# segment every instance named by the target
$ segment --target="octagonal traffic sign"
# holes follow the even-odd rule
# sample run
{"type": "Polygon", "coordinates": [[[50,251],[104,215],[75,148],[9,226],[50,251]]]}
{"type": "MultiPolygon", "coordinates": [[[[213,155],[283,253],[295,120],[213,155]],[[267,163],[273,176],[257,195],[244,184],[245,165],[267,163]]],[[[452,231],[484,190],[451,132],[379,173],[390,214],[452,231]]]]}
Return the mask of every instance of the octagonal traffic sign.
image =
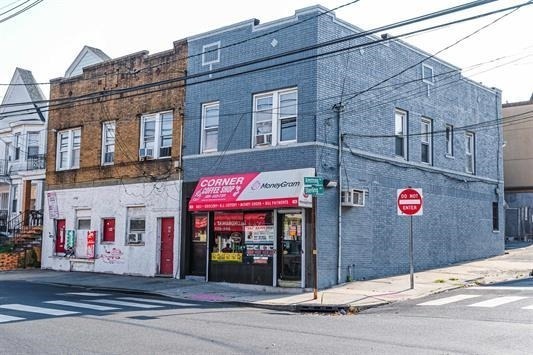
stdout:
{"type": "Polygon", "coordinates": [[[409,216],[415,216],[423,214],[423,200],[422,189],[416,188],[409,188],[405,189],[397,189],[397,211],[398,215],[409,216]]]}

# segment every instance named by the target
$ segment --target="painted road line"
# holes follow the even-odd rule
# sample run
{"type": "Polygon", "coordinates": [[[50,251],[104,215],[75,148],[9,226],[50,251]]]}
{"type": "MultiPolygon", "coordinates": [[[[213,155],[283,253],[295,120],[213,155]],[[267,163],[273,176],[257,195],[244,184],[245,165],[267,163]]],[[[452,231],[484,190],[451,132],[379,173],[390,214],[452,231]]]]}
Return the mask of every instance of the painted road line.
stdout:
{"type": "Polygon", "coordinates": [[[418,305],[425,306],[436,306],[448,304],[478,297],[480,297],[480,295],[460,294],[461,295],[452,296],[435,300],[430,301],[418,304],[418,305]]]}
{"type": "Polygon", "coordinates": [[[489,300],[476,303],[469,305],[469,307],[481,307],[490,308],[517,301],[528,298],[526,297],[512,296],[507,296],[503,297],[499,297],[495,298],[489,300]]]}
{"type": "Polygon", "coordinates": [[[14,321],[25,320],[25,318],[11,316],[3,315],[0,314],[0,323],[10,322],[14,321]]]}
{"type": "Polygon", "coordinates": [[[487,291],[502,290],[507,290],[526,291],[533,291],[533,286],[527,287],[523,287],[503,286],[477,286],[475,287],[469,287],[468,290],[483,290],[487,291]]]}
{"type": "Polygon", "coordinates": [[[46,314],[48,315],[59,316],[77,314],[80,312],[78,312],[61,310],[57,309],[46,308],[40,307],[30,306],[19,304],[6,304],[4,305],[0,305],[0,308],[20,311],[34,313],[46,314]]]}
{"type": "Polygon", "coordinates": [[[522,309],[529,310],[533,310],[533,305],[529,305],[531,306],[522,307],[522,309]]]}
{"type": "Polygon", "coordinates": [[[153,303],[167,305],[171,305],[189,307],[193,307],[200,306],[197,304],[186,303],[178,302],[161,300],[145,298],[129,297],[119,297],[118,299],[130,301],[135,301],[153,303]]]}
{"type": "Polygon", "coordinates": [[[54,300],[52,301],[48,301],[44,302],[47,303],[66,306],[72,307],[83,308],[101,311],[106,311],[117,310],[121,308],[98,305],[97,305],[86,303],[75,302],[60,300],[54,300]]]}
{"type": "Polygon", "coordinates": [[[149,309],[152,308],[159,308],[163,307],[159,305],[145,304],[115,300],[103,299],[91,299],[89,300],[83,300],[85,301],[101,303],[114,305],[130,307],[141,308],[149,309]]]}
{"type": "Polygon", "coordinates": [[[109,294],[100,293],[82,292],[70,292],[68,293],[59,293],[56,295],[74,295],[78,296],[95,297],[101,297],[112,296],[109,294]]]}

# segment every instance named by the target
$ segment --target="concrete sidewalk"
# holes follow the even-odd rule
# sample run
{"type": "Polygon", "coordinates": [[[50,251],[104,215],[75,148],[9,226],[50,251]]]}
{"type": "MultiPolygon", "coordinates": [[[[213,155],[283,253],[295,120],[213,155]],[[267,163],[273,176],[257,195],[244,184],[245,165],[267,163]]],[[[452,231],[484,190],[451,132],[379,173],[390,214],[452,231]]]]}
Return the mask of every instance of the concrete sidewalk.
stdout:
{"type": "Polygon", "coordinates": [[[477,284],[486,284],[528,277],[533,269],[533,244],[524,244],[507,250],[505,255],[456,265],[448,267],[415,273],[415,289],[409,289],[409,275],[404,275],[365,281],[355,281],[319,291],[317,300],[313,300],[313,293],[299,290],[250,285],[240,285],[221,283],[207,283],[199,281],[141,277],[77,272],[63,272],[44,270],[22,270],[6,272],[0,272],[0,282],[10,280],[22,280],[30,282],[84,287],[94,289],[147,293],[200,301],[220,302],[251,306],[291,310],[330,311],[344,309],[358,310],[392,302],[418,298],[452,289],[477,284]]]}

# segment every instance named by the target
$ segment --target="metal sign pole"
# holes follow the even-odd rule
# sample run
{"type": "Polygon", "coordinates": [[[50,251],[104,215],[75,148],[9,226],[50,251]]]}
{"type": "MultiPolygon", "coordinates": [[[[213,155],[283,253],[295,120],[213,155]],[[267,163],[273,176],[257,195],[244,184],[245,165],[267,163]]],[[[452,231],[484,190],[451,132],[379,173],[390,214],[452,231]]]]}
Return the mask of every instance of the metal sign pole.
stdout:
{"type": "Polygon", "coordinates": [[[414,271],[413,240],[413,216],[410,216],[410,221],[409,242],[409,248],[410,268],[410,289],[414,289],[414,271]]]}
{"type": "Polygon", "coordinates": [[[313,195],[312,200],[312,226],[313,230],[312,235],[312,260],[313,264],[314,282],[313,298],[315,301],[318,297],[317,293],[318,291],[318,287],[317,256],[317,252],[316,233],[317,229],[316,224],[316,215],[317,197],[313,195]]]}

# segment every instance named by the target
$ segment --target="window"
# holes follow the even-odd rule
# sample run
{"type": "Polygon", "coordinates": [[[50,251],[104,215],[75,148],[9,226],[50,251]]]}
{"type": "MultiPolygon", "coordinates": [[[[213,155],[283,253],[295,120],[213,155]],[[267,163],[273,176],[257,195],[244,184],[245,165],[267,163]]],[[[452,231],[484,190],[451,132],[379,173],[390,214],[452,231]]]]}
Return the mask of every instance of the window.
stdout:
{"type": "Polygon", "coordinates": [[[12,209],[12,213],[16,213],[18,209],[18,185],[13,185],[12,190],[12,209]]]}
{"type": "Polygon", "coordinates": [[[214,64],[220,62],[220,47],[221,43],[220,41],[212,43],[208,44],[207,44],[202,47],[202,66],[210,65],[210,71],[213,63],[214,64]]]}
{"type": "Polygon", "coordinates": [[[102,165],[112,165],[114,162],[115,140],[115,122],[104,122],[102,125],[102,165]]]}
{"type": "Polygon", "coordinates": [[[421,123],[421,161],[425,163],[432,164],[432,123],[431,119],[422,118],[421,123]]]}
{"type": "Polygon", "coordinates": [[[209,103],[202,105],[202,152],[213,152],[217,151],[218,147],[218,138],[219,116],[219,102],[209,103]]]}
{"type": "Polygon", "coordinates": [[[446,125],[446,136],[445,134],[446,142],[446,155],[453,156],[453,126],[451,125],[446,125]]]}
{"type": "Polygon", "coordinates": [[[255,95],[254,98],[254,123],[253,146],[266,146],[284,144],[297,141],[297,108],[298,102],[296,89],[290,89],[255,95]]]}
{"type": "Polygon", "coordinates": [[[103,220],[103,224],[102,241],[105,242],[114,242],[115,240],[115,219],[113,218],[106,218],[104,219],[103,220]]]}
{"type": "Polygon", "coordinates": [[[422,64],[422,78],[423,82],[430,85],[434,85],[434,77],[433,68],[430,66],[426,64],[422,64]]]}
{"type": "Polygon", "coordinates": [[[493,227],[493,231],[499,231],[499,206],[498,202],[493,202],[492,205],[492,213],[493,227]]]}
{"type": "Polygon", "coordinates": [[[404,158],[407,159],[407,148],[408,144],[407,129],[407,112],[400,110],[396,110],[395,113],[395,154],[404,158]]]}
{"type": "Polygon", "coordinates": [[[144,244],[144,237],[146,229],[145,212],[144,207],[129,207],[127,210],[128,219],[127,232],[127,244],[133,245],[138,244],[144,244]]]}
{"type": "Polygon", "coordinates": [[[79,128],[58,132],[57,147],[56,170],[64,170],[75,169],[79,168],[80,164],[81,129],[79,128]]]}
{"type": "Polygon", "coordinates": [[[77,230],[90,230],[91,228],[91,219],[88,217],[81,217],[77,219],[77,230]]]}
{"type": "Polygon", "coordinates": [[[14,141],[15,157],[15,161],[20,159],[20,149],[21,151],[20,144],[20,133],[16,133],[14,136],[14,141]]]}
{"type": "Polygon", "coordinates": [[[30,132],[28,133],[27,142],[27,159],[30,159],[38,157],[39,153],[40,137],[40,133],[38,132],[30,132]]]}
{"type": "Polygon", "coordinates": [[[173,117],[171,112],[163,112],[160,113],[142,116],[141,123],[140,151],[139,154],[141,159],[151,158],[149,159],[167,158],[171,157],[172,152],[171,149],[172,143],[173,117]]]}
{"type": "Polygon", "coordinates": [[[475,172],[475,138],[474,133],[470,132],[466,132],[466,145],[465,149],[466,161],[466,172],[472,174],[476,173],[475,172]]]}

